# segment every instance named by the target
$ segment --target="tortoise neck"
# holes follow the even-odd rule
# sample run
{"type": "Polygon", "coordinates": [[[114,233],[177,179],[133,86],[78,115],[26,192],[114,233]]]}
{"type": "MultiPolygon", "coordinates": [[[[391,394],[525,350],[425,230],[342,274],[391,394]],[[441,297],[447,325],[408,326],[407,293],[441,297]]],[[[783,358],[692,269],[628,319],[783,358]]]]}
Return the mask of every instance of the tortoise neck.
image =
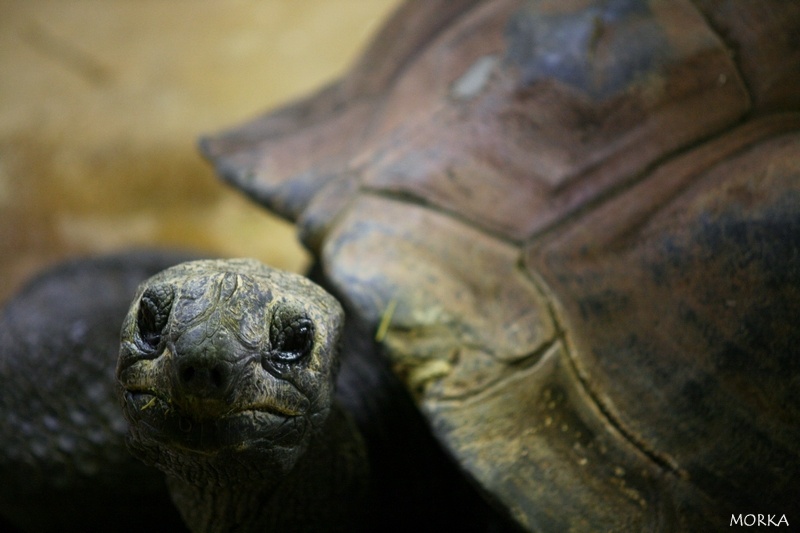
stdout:
{"type": "Polygon", "coordinates": [[[251,479],[226,484],[204,481],[192,482],[172,476],[167,479],[172,498],[193,533],[241,533],[275,531],[352,531],[357,528],[359,513],[363,511],[368,479],[366,451],[359,432],[349,416],[337,404],[332,411],[324,430],[310,443],[307,451],[283,479],[251,479]]]}

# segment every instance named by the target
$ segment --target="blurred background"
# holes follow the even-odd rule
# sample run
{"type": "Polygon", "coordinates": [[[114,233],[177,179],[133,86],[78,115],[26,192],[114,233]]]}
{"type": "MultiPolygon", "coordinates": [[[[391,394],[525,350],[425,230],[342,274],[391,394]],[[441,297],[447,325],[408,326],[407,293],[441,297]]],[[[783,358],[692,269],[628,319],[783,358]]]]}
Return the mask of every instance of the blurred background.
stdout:
{"type": "Polygon", "coordinates": [[[61,258],[100,253],[133,247],[156,246],[199,250],[215,256],[251,256],[277,267],[298,271],[304,269],[308,260],[288,224],[277,220],[219,181],[195,148],[198,135],[218,131],[313,90],[345,71],[400,0],[82,0],[0,0],[0,301],[6,298],[26,277],[61,258]]]}

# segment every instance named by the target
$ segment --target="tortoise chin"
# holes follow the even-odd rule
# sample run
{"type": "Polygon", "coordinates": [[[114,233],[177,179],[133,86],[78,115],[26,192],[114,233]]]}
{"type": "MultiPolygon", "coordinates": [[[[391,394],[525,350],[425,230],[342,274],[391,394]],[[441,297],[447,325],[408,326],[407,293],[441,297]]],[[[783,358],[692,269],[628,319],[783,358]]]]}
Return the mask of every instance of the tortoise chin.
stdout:
{"type": "Polygon", "coordinates": [[[243,452],[249,449],[257,449],[265,446],[276,447],[290,447],[300,445],[305,439],[310,424],[303,416],[282,413],[268,405],[232,411],[212,418],[199,418],[178,408],[171,402],[149,392],[133,391],[124,392],[124,408],[126,416],[131,425],[131,437],[143,443],[156,443],[184,452],[206,454],[214,454],[224,450],[243,452]]]}

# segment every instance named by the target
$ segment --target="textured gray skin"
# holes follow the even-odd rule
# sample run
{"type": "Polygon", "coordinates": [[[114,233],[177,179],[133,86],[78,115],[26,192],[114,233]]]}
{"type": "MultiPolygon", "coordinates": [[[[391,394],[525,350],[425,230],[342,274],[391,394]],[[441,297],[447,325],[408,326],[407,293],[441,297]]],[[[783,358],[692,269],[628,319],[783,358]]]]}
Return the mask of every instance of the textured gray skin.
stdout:
{"type": "Polygon", "coordinates": [[[179,265],[154,276],[140,287],[122,328],[120,357],[117,372],[125,415],[131,426],[130,448],[140,459],[165,471],[176,504],[193,532],[252,531],[350,531],[359,523],[367,488],[366,450],[355,424],[334,400],[337,353],[344,314],[336,299],[302,276],[274,270],[251,260],[195,261],[179,265]]]}
{"type": "MultiPolygon", "coordinates": [[[[125,441],[127,426],[117,403],[113,373],[119,345],[118,329],[139,281],[162,269],[189,258],[189,254],[138,252],[108,256],[100,259],[71,261],[39,274],[15,295],[0,312],[0,505],[0,516],[26,531],[181,531],[181,519],[170,504],[161,474],[137,462],[127,451],[125,441]]],[[[13,526],[0,523],[4,532],[13,526]]]]}

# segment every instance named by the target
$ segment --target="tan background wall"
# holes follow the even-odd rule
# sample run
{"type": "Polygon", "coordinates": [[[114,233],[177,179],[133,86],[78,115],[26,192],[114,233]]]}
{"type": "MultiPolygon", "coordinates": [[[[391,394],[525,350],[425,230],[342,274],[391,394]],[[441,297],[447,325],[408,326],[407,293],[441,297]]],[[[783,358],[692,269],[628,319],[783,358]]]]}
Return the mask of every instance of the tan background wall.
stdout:
{"type": "Polygon", "coordinates": [[[304,269],[306,260],[289,226],[277,221],[219,182],[194,148],[198,134],[219,130],[314,89],[344,71],[399,0],[38,0],[0,0],[0,300],[30,273],[62,257],[109,251],[134,246],[156,245],[199,249],[215,255],[253,256],[273,265],[294,270],[304,269]]]}

